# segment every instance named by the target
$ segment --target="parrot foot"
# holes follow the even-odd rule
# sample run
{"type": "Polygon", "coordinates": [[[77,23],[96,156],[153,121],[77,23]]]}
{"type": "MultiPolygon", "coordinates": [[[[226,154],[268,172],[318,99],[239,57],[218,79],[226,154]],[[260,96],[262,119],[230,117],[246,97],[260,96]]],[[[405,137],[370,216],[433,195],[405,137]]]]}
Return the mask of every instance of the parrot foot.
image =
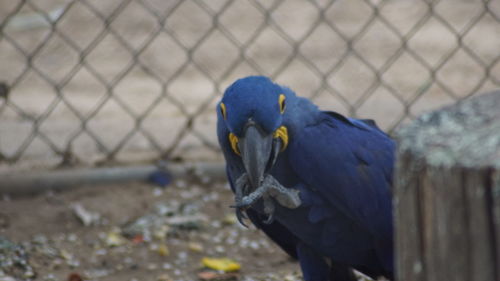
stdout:
{"type": "Polygon", "coordinates": [[[258,200],[263,197],[271,197],[275,199],[281,205],[287,208],[294,209],[301,205],[301,201],[299,195],[299,191],[295,189],[286,188],[279,183],[274,177],[270,175],[266,175],[261,186],[251,193],[242,198],[239,205],[237,201],[237,207],[246,208],[254,204],[258,200]]]}
{"type": "Polygon", "coordinates": [[[266,223],[273,223],[275,207],[273,200],[274,199],[281,205],[287,208],[294,209],[300,206],[301,202],[298,190],[284,187],[271,175],[266,175],[261,186],[251,193],[241,198],[237,198],[236,203],[236,208],[240,209],[244,209],[249,207],[259,200],[261,198],[263,198],[264,208],[264,212],[269,216],[265,222],[266,223]]]}
{"type": "Polygon", "coordinates": [[[248,219],[244,212],[244,208],[238,206],[242,203],[241,202],[243,197],[243,194],[247,193],[248,189],[248,177],[246,173],[245,173],[236,180],[235,187],[235,201],[236,205],[235,206],[231,206],[229,207],[235,208],[236,217],[240,224],[247,228],[249,227],[244,223],[244,219],[248,219]]]}

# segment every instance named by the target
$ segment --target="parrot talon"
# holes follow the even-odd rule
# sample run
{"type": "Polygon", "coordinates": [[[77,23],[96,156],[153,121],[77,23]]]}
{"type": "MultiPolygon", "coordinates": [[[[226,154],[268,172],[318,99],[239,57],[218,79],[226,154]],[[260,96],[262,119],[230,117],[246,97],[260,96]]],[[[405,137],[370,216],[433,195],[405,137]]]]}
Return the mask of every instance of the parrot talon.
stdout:
{"type": "Polygon", "coordinates": [[[265,196],[263,197],[264,201],[264,214],[265,212],[268,216],[267,218],[263,223],[267,224],[271,224],[274,220],[275,205],[274,204],[273,200],[269,196],[265,196]]]}
{"type": "Polygon", "coordinates": [[[235,186],[235,200],[237,204],[242,200],[244,194],[247,189],[248,181],[248,177],[246,173],[245,173],[237,179],[235,186]]]}
{"type": "Polygon", "coordinates": [[[262,222],[265,224],[270,224],[274,222],[274,214],[269,214],[268,218],[262,222]]]}
{"type": "Polygon", "coordinates": [[[244,222],[245,219],[248,219],[244,212],[245,210],[248,206],[245,206],[242,202],[243,198],[243,194],[247,191],[248,187],[248,177],[246,173],[243,174],[243,175],[238,178],[235,184],[235,202],[236,204],[229,207],[237,209],[235,211],[238,222],[245,227],[248,228],[248,227],[244,222]]]}
{"type": "Polygon", "coordinates": [[[248,219],[248,218],[245,213],[243,208],[235,205],[231,205],[228,207],[236,209],[235,210],[236,217],[238,221],[238,222],[247,228],[249,227],[244,223],[245,218],[246,219],[248,219]]]}
{"type": "Polygon", "coordinates": [[[298,190],[284,187],[271,175],[266,175],[261,186],[249,194],[244,196],[244,195],[248,189],[248,178],[247,174],[243,174],[236,182],[235,187],[235,205],[231,207],[236,209],[236,215],[239,222],[246,227],[248,227],[243,222],[246,217],[244,214],[244,210],[250,207],[261,198],[264,200],[264,213],[268,215],[268,216],[264,223],[269,224],[274,222],[275,202],[273,202],[273,198],[281,205],[287,208],[293,209],[299,207],[301,203],[298,190]]]}
{"type": "Polygon", "coordinates": [[[237,208],[236,211],[236,216],[239,223],[245,227],[248,228],[248,226],[249,225],[245,224],[244,219],[247,219],[246,215],[244,213],[241,209],[237,208]]]}

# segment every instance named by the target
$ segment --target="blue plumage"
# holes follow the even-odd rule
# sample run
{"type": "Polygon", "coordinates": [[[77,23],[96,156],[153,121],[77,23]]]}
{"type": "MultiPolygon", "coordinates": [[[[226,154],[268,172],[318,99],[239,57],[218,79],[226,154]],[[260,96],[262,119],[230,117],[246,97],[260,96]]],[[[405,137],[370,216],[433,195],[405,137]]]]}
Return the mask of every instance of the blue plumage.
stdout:
{"type": "Polygon", "coordinates": [[[253,76],[238,80],[227,89],[218,107],[217,135],[226,160],[228,179],[235,194],[238,215],[245,211],[251,221],[290,255],[299,259],[306,281],[317,280],[354,280],[350,268],[356,269],[372,277],[383,276],[393,278],[393,233],[391,199],[392,172],[394,159],[394,142],[371,121],[348,118],[336,113],[321,111],[307,99],[296,96],[290,89],[278,85],[265,77],[253,76]]]}

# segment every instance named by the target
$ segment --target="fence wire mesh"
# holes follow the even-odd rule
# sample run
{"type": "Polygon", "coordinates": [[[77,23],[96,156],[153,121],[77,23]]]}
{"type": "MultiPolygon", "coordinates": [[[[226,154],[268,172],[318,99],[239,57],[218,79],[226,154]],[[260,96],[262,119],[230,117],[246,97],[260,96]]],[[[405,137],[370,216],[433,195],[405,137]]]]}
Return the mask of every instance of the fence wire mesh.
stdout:
{"type": "Polygon", "coordinates": [[[93,164],[109,161],[137,161],[157,157],[198,159],[219,157],[215,133],[214,107],[222,92],[234,79],[251,74],[263,74],[291,87],[300,95],[313,98],[320,107],[353,116],[373,118],[388,131],[424,111],[500,86],[500,1],[342,0],[298,1],[268,0],[194,0],[176,1],[146,0],[33,0],[15,1],[0,1],[0,161],[4,168],[29,163],[52,166],[85,162],[93,164]]]}

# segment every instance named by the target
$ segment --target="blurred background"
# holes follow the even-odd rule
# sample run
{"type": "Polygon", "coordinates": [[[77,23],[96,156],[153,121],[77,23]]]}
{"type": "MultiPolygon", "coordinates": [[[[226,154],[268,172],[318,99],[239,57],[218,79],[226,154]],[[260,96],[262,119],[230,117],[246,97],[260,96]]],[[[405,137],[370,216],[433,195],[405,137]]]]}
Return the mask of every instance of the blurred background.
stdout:
{"type": "Polygon", "coordinates": [[[0,1],[0,170],[36,168],[45,169],[61,165],[91,165],[113,163],[134,163],[161,158],[184,160],[209,160],[222,161],[216,140],[214,108],[225,88],[236,79],[247,75],[262,74],[294,89],[299,95],[312,98],[320,107],[352,116],[375,119],[382,128],[390,132],[396,127],[421,113],[500,86],[500,1],[460,0],[425,1],[415,0],[262,1],[200,0],[173,1],[149,0],[47,0],[17,1],[0,1]]]}
{"type": "MultiPolygon", "coordinates": [[[[81,171],[85,168],[150,164],[162,160],[184,163],[215,163],[222,170],[223,159],[218,147],[215,130],[215,107],[225,88],[237,78],[258,74],[269,76],[277,82],[289,86],[299,95],[311,98],[323,109],[336,111],[350,116],[375,119],[379,126],[390,133],[422,113],[500,87],[500,0],[310,0],[2,0],[0,4],[0,175],[5,178],[15,174],[22,179],[37,172],[69,167],[71,171],[81,171]]],[[[74,189],[69,192],[46,191],[35,196],[12,197],[1,192],[17,190],[15,186],[0,186],[0,281],[31,280],[185,281],[190,280],[302,280],[298,266],[254,228],[245,229],[237,223],[231,208],[234,198],[226,183],[207,175],[200,174],[192,177],[174,179],[165,189],[145,183],[123,183],[100,187],[74,189]],[[202,265],[203,257],[228,257],[242,269],[236,273],[206,271],[202,265]]],[[[32,187],[37,188],[44,182],[32,181],[32,187]]]]}

